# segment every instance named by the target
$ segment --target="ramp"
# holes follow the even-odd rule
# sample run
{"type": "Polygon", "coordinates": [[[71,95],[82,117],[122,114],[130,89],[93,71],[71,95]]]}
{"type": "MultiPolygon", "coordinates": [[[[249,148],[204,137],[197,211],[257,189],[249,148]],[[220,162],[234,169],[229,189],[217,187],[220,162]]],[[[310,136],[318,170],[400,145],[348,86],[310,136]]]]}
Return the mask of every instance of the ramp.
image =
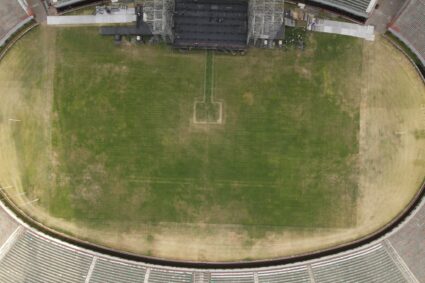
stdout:
{"type": "Polygon", "coordinates": [[[374,34],[374,27],[369,25],[363,25],[343,22],[328,20],[319,19],[311,25],[311,30],[314,31],[328,33],[344,35],[361,38],[371,41],[373,41],[375,37],[374,34]]]}

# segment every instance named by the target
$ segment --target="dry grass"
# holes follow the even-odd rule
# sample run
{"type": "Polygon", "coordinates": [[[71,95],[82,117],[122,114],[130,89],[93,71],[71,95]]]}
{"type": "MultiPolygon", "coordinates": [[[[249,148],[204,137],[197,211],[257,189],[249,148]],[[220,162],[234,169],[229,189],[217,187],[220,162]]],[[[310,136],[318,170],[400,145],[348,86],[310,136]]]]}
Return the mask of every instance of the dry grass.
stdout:
{"type": "MultiPolygon", "coordinates": [[[[264,229],[248,228],[242,225],[206,224],[163,222],[148,224],[121,223],[118,230],[115,223],[104,222],[102,227],[90,227],[83,223],[54,218],[43,207],[34,205],[25,206],[26,211],[47,225],[70,234],[118,249],[168,258],[196,260],[226,261],[241,259],[271,258],[310,251],[349,241],[372,232],[389,221],[406,206],[418,189],[425,173],[425,141],[419,134],[425,130],[425,116],[423,108],[425,104],[425,89],[417,74],[406,58],[379,36],[374,43],[364,43],[364,55],[361,81],[355,82],[364,85],[360,94],[360,148],[358,165],[360,169],[359,180],[359,192],[356,225],[350,228],[330,229],[314,229],[267,227],[268,233],[264,229]]],[[[51,166],[60,166],[54,160],[50,146],[51,107],[53,91],[52,87],[54,48],[54,31],[42,27],[36,37],[31,34],[23,39],[0,64],[0,94],[2,102],[0,108],[0,185],[13,187],[8,192],[13,198],[17,192],[28,191],[32,193],[26,197],[14,197],[19,205],[36,197],[42,200],[49,197],[43,186],[49,186],[57,177],[52,172],[51,166]],[[44,60],[42,70],[30,70],[23,46],[27,41],[34,41],[33,47],[43,52],[41,57],[33,60],[44,60]],[[29,171],[22,171],[19,156],[38,159],[40,166],[29,171]],[[21,185],[28,182],[26,174],[39,177],[31,182],[35,187],[28,190],[21,185]],[[40,79],[29,83],[24,76],[36,71],[40,73],[40,79]],[[24,145],[16,143],[16,127],[23,127],[19,132],[20,138],[29,141],[24,145]],[[23,122],[11,123],[9,118],[19,119],[23,122]],[[18,155],[17,150],[23,150],[18,155]]],[[[94,202],[99,188],[83,187],[78,189],[79,195],[90,202],[94,202]]],[[[87,180],[96,175],[102,175],[104,171],[100,163],[87,168],[87,180]]],[[[255,104],[255,96],[247,91],[240,99],[247,105],[255,104]]],[[[187,134],[182,134],[179,141],[183,145],[187,143],[187,134]]],[[[211,207],[215,214],[221,214],[220,207],[211,207]]],[[[308,77],[310,71],[300,69],[301,75],[308,77]]],[[[143,186],[149,187],[150,183],[142,179],[143,186]]],[[[143,199],[137,199],[135,203],[142,203],[143,199]]],[[[128,54],[134,56],[129,48],[128,54]]],[[[204,215],[206,222],[209,215],[204,215]]],[[[171,141],[164,140],[165,145],[171,141]]],[[[113,69],[119,67],[107,66],[113,69]]]]}
{"type": "Polygon", "coordinates": [[[0,150],[0,182],[2,186],[13,186],[8,191],[18,204],[42,197],[48,197],[49,191],[45,189],[50,187],[53,177],[51,167],[52,162],[51,149],[51,106],[53,95],[53,82],[55,42],[54,30],[44,28],[30,33],[19,42],[4,59],[0,64],[0,94],[2,103],[0,105],[0,150]],[[38,165],[23,171],[21,166],[30,160],[38,160],[38,165]],[[22,191],[28,195],[21,195],[22,191]],[[15,122],[9,119],[20,120],[15,122]],[[26,181],[32,179],[31,183],[26,181]]]}
{"type": "Polygon", "coordinates": [[[425,116],[421,108],[425,103],[425,88],[414,68],[407,59],[384,39],[378,38],[374,43],[366,43],[364,58],[364,70],[363,75],[364,87],[362,92],[360,138],[360,154],[361,160],[360,189],[361,197],[358,202],[358,233],[363,234],[371,232],[387,223],[399,213],[408,203],[418,190],[424,178],[425,140],[416,138],[415,133],[424,129],[425,125],[425,116]]]}

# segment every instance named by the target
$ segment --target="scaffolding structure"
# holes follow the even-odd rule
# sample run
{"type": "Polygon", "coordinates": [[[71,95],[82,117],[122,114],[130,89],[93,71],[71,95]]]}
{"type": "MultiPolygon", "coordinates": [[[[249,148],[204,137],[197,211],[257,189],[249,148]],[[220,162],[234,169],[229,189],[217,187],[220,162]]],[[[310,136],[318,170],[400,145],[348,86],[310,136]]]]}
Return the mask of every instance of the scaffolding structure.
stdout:
{"type": "Polygon", "coordinates": [[[169,38],[172,42],[173,37],[172,26],[172,21],[174,6],[174,0],[145,0],[144,3],[144,20],[150,27],[153,35],[157,35],[161,36],[165,39],[169,38]]]}
{"type": "Polygon", "coordinates": [[[145,0],[143,3],[143,21],[154,36],[160,37],[167,42],[176,42],[176,36],[179,36],[178,41],[182,44],[187,41],[186,38],[189,33],[194,42],[199,45],[198,42],[204,44],[206,48],[214,43],[217,47],[224,46],[232,46],[233,49],[243,49],[247,44],[258,43],[264,47],[271,47],[279,40],[284,39],[285,22],[284,9],[284,0],[243,0],[227,1],[213,0],[209,1],[201,0],[145,0]],[[245,11],[236,10],[245,5],[245,11]],[[216,23],[210,19],[217,19],[216,23]],[[181,7],[176,10],[176,6],[181,7]]]}
{"type": "Polygon", "coordinates": [[[284,18],[284,0],[249,0],[249,16],[248,21],[249,29],[247,41],[255,44],[260,40],[262,45],[271,45],[276,40],[280,40],[284,38],[284,29],[285,25],[284,18]]]}

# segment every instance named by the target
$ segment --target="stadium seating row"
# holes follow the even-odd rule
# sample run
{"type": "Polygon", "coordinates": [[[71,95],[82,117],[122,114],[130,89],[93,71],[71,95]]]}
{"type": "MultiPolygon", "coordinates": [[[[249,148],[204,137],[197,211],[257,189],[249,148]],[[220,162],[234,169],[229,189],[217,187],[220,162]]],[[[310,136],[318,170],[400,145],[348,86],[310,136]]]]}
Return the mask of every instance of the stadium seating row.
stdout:
{"type": "Polygon", "coordinates": [[[377,1],[371,0],[313,0],[313,2],[316,2],[322,4],[342,10],[357,16],[363,17],[367,17],[369,13],[371,8],[371,4],[377,1]]]}
{"type": "MultiPolygon", "coordinates": [[[[392,232],[373,244],[327,258],[322,258],[293,265],[287,265],[264,268],[240,270],[203,270],[176,268],[133,262],[100,254],[74,246],[49,237],[17,220],[1,203],[0,208],[0,228],[2,228],[0,238],[0,282],[155,282],[301,282],[425,282],[425,224],[425,198],[415,213],[408,221],[392,232]],[[7,226],[11,229],[2,229],[7,226]]],[[[420,30],[425,30],[425,0],[411,0],[399,17],[392,28],[397,33],[424,59],[425,55],[425,41],[420,30]]],[[[5,10],[0,6],[0,43],[18,25],[29,18],[27,11],[15,0],[6,0],[5,10]]],[[[364,10],[369,0],[354,1],[346,0],[323,0],[323,2],[333,2],[337,5],[348,5],[351,9],[364,10]]]]}
{"type": "MultiPolygon", "coordinates": [[[[377,2],[373,0],[312,0],[312,1],[342,10],[353,14],[359,16],[363,17],[367,17],[367,16],[370,11],[371,3],[377,2]]],[[[88,1],[86,0],[51,0],[52,4],[57,8],[61,8],[81,2],[88,1]]]]}
{"type": "Polygon", "coordinates": [[[425,0],[408,0],[404,8],[392,25],[390,26],[389,30],[393,33],[405,43],[413,51],[414,51],[425,67],[425,0]]]}
{"type": "MultiPolygon", "coordinates": [[[[412,217],[397,229],[378,241],[357,249],[325,258],[289,265],[284,265],[276,267],[226,270],[202,270],[166,267],[147,264],[120,259],[97,253],[74,246],[49,237],[22,223],[18,227],[14,232],[10,232],[9,239],[0,243],[0,282],[115,282],[151,282],[155,283],[172,282],[180,283],[187,282],[306,282],[425,282],[422,276],[424,260],[419,251],[417,258],[409,259],[409,253],[403,252],[410,249],[417,250],[418,246],[425,250],[425,240],[422,236],[425,232],[425,227],[415,224],[425,218],[425,198],[412,217]],[[407,248],[400,245],[400,239],[411,244],[407,248]],[[410,263],[414,266],[407,267],[406,263],[410,263]],[[418,237],[413,240],[408,237],[418,237]],[[401,254],[397,251],[400,246],[401,254]],[[408,229],[408,234],[403,230],[408,229]]],[[[20,223],[2,204],[1,209],[7,210],[8,214],[0,213],[0,224],[4,226],[9,222],[20,223]]]]}
{"type": "Polygon", "coordinates": [[[4,44],[10,37],[13,34],[20,28],[30,21],[33,18],[27,4],[25,0],[2,0],[0,6],[0,46],[4,45],[4,44]]]}

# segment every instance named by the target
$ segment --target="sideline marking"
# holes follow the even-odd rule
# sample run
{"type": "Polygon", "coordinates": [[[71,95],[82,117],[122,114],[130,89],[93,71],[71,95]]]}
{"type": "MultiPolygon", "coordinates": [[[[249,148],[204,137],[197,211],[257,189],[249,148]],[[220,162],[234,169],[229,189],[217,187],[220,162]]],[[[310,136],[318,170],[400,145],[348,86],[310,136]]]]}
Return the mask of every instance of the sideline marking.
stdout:
{"type": "Polygon", "coordinates": [[[38,201],[40,199],[37,198],[31,201],[25,202],[27,203],[22,204],[22,206],[26,206],[33,203],[38,201]]]}
{"type": "Polygon", "coordinates": [[[206,54],[205,72],[204,85],[204,94],[202,100],[196,99],[193,106],[193,124],[223,124],[223,103],[219,101],[214,100],[214,51],[207,51],[206,54]],[[209,105],[218,107],[218,118],[214,121],[208,121],[208,114],[205,120],[201,120],[201,121],[197,119],[197,106],[202,104],[209,105]],[[207,89],[207,82],[210,77],[210,89],[207,89]],[[209,96],[207,101],[207,94],[209,92],[209,96]],[[210,60],[210,68],[208,68],[209,64],[210,60]]]}
{"type": "Polygon", "coordinates": [[[12,186],[7,186],[5,187],[0,187],[0,190],[3,190],[8,189],[14,187],[12,186]]]}

